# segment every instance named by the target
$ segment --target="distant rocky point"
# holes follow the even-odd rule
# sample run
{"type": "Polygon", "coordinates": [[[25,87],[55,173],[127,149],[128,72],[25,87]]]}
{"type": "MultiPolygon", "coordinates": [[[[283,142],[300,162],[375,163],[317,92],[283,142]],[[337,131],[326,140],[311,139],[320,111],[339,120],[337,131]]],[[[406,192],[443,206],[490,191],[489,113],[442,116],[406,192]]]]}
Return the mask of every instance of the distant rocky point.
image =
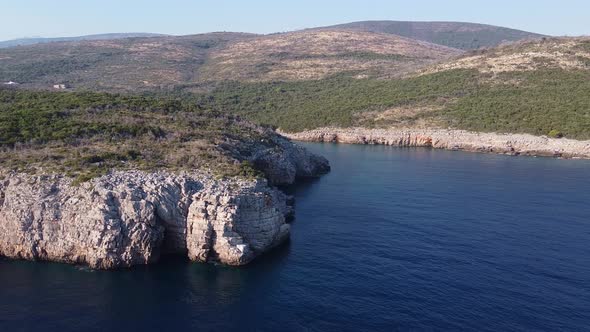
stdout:
{"type": "Polygon", "coordinates": [[[282,133],[293,140],[313,142],[384,145],[402,147],[428,147],[438,149],[455,150],[515,155],[542,156],[566,158],[579,158],[590,159],[590,140],[585,141],[557,138],[542,137],[525,134],[513,134],[481,133],[459,130],[437,129],[402,128],[369,129],[363,128],[321,128],[313,130],[295,133],[282,133]]]}

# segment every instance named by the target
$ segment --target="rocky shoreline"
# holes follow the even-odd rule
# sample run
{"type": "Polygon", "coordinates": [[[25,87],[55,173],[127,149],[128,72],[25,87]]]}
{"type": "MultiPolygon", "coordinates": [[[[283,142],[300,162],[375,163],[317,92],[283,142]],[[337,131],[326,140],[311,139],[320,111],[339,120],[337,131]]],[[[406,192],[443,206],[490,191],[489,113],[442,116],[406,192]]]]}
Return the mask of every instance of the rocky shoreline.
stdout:
{"type": "Polygon", "coordinates": [[[590,141],[581,141],[563,138],[559,139],[525,134],[504,134],[471,132],[462,130],[434,129],[395,128],[385,129],[346,128],[322,128],[298,133],[280,133],[293,140],[299,141],[356,144],[370,144],[406,147],[429,147],[439,149],[456,150],[514,155],[543,156],[566,158],[577,158],[590,159],[590,141]]]}
{"type": "Polygon", "coordinates": [[[251,150],[247,159],[265,174],[266,179],[217,178],[208,170],[184,172],[152,171],[116,171],[76,186],[72,179],[58,174],[34,175],[3,170],[0,183],[0,256],[17,259],[42,260],[86,265],[99,269],[115,269],[156,262],[162,254],[179,254],[198,262],[217,262],[230,265],[243,265],[289,238],[290,227],[285,218],[293,211],[288,205],[290,198],[272,185],[293,183],[297,178],[316,177],[330,170],[327,159],[312,154],[283,138],[277,137],[275,148],[251,150]]]}

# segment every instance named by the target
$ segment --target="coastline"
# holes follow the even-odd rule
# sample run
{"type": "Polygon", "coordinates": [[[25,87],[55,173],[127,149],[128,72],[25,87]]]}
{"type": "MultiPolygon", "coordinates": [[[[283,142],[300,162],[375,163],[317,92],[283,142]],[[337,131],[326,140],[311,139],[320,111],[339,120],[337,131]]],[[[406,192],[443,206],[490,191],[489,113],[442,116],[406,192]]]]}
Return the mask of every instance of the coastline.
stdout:
{"type": "Polygon", "coordinates": [[[287,133],[278,131],[278,133],[294,141],[354,144],[368,144],[404,147],[428,147],[437,149],[456,150],[471,152],[494,153],[512,155],[538,156],[562,158],[590,159],[590,140],[584,141],[562,138],[551,138],[544,136],[536,136],[528,134],[507,134],[472,132],[463,130],[441,129],[395,128],[382,129],[352,128],[339,128],[327,127],[295,133],[287,133]]]}
{"type": "Polygon", "coordinates": [[[211,169],[198,169],[176,172],[159,169],[146,171],[134,170],[112,170],[107,174],[79,184],[65,174],[32,174],[0,168],[0,257],[38,261],[49,261],[85,265],[95,269],[114,269],[156,263],[163,254],[177,254],[198,262],[211,262],[237,266],[247,264],[257,257],[289,239],[290,229],[287,219],[293,212],[291,198],[278,189],[277,185],[291,184],[302,178],[318,177],[330,170],[329,162],[324,158],[313,154],[282,137],[276,135],[268,137],[276,144],[253,143],[240,151],[238,146],[229,146],[237,160],[245,159],[265,176],[251,177],[217,177],[211,169]]]}

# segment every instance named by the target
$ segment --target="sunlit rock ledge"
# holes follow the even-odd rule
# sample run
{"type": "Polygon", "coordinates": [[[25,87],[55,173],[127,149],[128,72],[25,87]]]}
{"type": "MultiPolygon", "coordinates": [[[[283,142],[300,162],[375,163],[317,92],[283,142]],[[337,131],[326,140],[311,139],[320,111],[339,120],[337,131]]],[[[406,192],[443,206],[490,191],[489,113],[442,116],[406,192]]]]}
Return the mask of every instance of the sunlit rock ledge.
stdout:
{"type": "Polygon", "coordinates": [[[440,149],[495,153],[515,155],[548,156],[567,158],[590,158],[590,141],[584,141],[561,138],[553,138],[523,134],[480,133],[461,130],[437,129],[394,128],[384,129],[349,128],[321,128],[297,133],[281,133],[285,136],[298,141],[343,143],[352,144],[378,144],[405,147],[430,147],[440,149]]]}

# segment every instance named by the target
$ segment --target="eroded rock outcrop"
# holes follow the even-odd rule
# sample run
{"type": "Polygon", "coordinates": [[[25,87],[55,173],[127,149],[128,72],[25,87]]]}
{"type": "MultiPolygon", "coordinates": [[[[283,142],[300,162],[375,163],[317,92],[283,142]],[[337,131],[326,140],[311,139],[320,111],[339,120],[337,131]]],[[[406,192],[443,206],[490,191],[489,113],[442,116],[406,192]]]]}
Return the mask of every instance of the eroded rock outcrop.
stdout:
{"type": "Polygon", "coordinates": [[[355,144],[378,144],[405,147],[430,147],[439,149],[460,150],[478,152],[485,152],[518,155],[548,156],[570,158],[590,158],[590,141],[583,141],[568,139],[559,139],[523,134],[478,133],[460,130],[433,129],[396,128],[384,129],[346,128],[322,128],[298,133],[282,133],[293,140],[319,142],[329,142],[355,144]]]}
{"type": "Polygon", "coordinates": [[[189,207],[187,222],[187,242],[188,255],[191,260],[203,262],[213,260],[232,265],[241,265],[249,262],[258,254],[280,244],[289,237],[289,225],[285,223],[285,215],[288,210],[286,205],[285,195],[280,192],[261,185],[257,185],[251,188],[227,188],[205,191],[201,191],[194,196],[194,203],[189,207]]]}
{"type": "Polygon", "coordinates": [[[232,265],[246,264],[258,255],[286,240],[289,235],[289,225],[285,223],[285,216],[289,211],[284,193],[268,186],[265,180],[217,180],[206,174],[197,173],[173,174],[163,172],[151,173],[129,171],[115,172],[79,186],[72,186],[71,180],[61,176],[35,176],[11,173],[5,177],[0,188],[0,255],[31,260],[47,260],[88,265],[94,268],[110,269],[154,262],[164,253],[183,254],[196,261],[216,261],[232,265]]]}
{"type": "Polygon", "coordinates": [[[324,157],[313,154],[282,136],[269,129],[264,129],[264,138],[262,141],[249,144],[225,144],[221,147],[237,160],[248,160],[259,170],[263,172],[272,185],[277,185],[291,184],[298,178],[314,177],[326,173],[330,170],[329,162],[324,157]]]}
{"type": "Polygon", "coordinates": [[[277,144],[281,148],[264,149],[260,150],[253,154],[252,161],[256,168],[262,170],[273,184],[289,184],[294,182],[298,178],[313,177],[328,172],[330,169],[329,163],[324,157],[315,155],[281,137],[275,138],[277,144]]]}

